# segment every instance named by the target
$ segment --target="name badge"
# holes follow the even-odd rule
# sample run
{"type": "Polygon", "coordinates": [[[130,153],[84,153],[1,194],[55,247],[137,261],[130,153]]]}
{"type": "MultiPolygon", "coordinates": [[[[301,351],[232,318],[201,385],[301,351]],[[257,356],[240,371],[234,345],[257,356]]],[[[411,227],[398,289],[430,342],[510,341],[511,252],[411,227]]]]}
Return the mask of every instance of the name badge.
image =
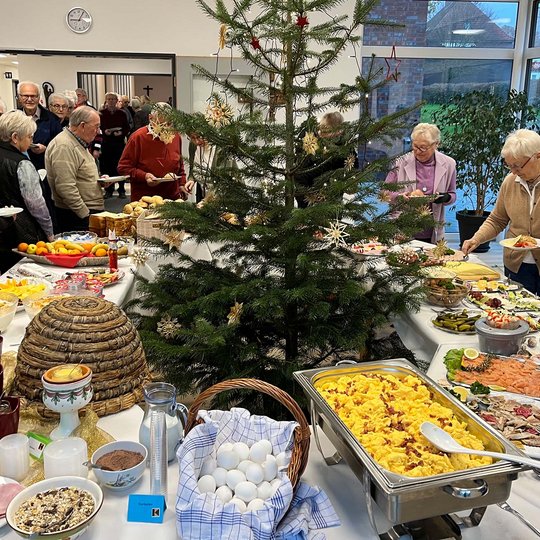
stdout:
{"type": "Polygon", "coordinates": [[[165,496],[159,495],[129,494],[128,507],[127,522],[163,523],[165,508],[166,510],[165,496]]]}

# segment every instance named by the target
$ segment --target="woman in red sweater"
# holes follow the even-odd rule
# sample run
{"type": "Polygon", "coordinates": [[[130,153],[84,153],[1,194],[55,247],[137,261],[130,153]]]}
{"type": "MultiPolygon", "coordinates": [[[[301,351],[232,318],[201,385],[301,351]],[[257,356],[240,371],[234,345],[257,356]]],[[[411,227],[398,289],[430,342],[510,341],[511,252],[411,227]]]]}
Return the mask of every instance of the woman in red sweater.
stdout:
{"type": "Polygon", "coordinates": [[[129,175],[131,183],[131,201],[135,201],[146,195],[159,195],[167,199],[175,200],[189,193],[193,186],[192,180],[186,184],[186,179],[181,149],[181,138],[178,133],[174,132],[166,122],[159,114],[160,110],[171,107],[166,103],[156,103],[153,107],[149,119],[149,125],[138,129],[130,137],[118,164],[118,171],[120,175],[129,175]],[[155,181],[168,176],[175,176],[172,181],[155,181]]]}

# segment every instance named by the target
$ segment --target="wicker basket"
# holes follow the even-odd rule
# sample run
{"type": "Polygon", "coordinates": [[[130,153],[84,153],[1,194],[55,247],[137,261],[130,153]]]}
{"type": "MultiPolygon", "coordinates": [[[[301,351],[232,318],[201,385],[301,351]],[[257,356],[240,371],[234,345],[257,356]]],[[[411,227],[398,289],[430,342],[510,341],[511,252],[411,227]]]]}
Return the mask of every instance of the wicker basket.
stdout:
{"type": "Polygon", "coordinates": [[[142,386],[151,379],[139,335],[134,326],[121,309],[111,302],[99,298],[74,296],[57,300],[44,307],[33,319],[27,328],[25,336],[18,351],[15,384],[15,392],[38,404],[39,412],[45,416],[54,415],[41,404],[41,376],[48,369],[56,365],[67,363],[82,363],[88,365],[93,371],[94,398],[89,405],[99,416],[115,413],[128,408],[143,400],[142,386]]]}
{"type": "Polygon", "coordinates": [[[224,381],[212,386],[204,391],[196,397],[189,410],[185,431],[185,435],[196,425],[203,422],[197,416],[200,408],[210,398],[223,391],[241,389],[255,390],[269,395],[284,405],[292,414],[299,425],[294,430],[294,445],[287,473],[294,489],[297,484],[307,465],[310,441],[310,429],[306,417],[294,399],[288,394],[279,388],[258,379],[241,378],[224,381]]]}
{"type": "MultiPolygon", "coordinates": [[[[154,240],[156,239],[165,242],[167,238],[168,231],[165,225],[166,220],[158,217],[151,217],[156,215],[151,211],[145,210],[139,216],[136,221],[137,237],[139,242],[146,240],[154,240]]],[[[182,241],[184,233],[178,231],[177,246],[175,247],[179,248],[182,241]]]]}

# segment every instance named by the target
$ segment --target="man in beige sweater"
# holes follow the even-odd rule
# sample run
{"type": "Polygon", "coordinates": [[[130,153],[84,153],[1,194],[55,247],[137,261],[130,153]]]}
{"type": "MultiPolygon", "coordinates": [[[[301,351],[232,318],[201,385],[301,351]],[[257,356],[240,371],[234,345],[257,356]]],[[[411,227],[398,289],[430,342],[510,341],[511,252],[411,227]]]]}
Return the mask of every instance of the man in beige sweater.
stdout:
{"type": "Polygon", "coordinates": [[[69,126],[48,145],[45,155],[45,164],[47,172],[47,178],[51,188],[56,211],[58,232],[63,232],[75,230],[88,230],[90,214],[99,212],[104,209],[103,195],[98,181],[99,175],[95,160],[89,150],[90,143],[94,140],[100,126],[100,116],[93,108],[86,106],[80,106],[70,115],[69,126]]]}

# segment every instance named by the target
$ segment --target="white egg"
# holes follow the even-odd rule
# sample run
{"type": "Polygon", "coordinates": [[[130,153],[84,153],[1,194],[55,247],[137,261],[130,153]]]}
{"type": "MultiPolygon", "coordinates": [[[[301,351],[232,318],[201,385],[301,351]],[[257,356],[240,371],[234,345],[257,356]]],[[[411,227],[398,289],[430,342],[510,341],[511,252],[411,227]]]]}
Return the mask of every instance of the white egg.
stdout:
{"type": "Polygon", "coordinates": [[[263,467],[256,463],[251,463],[247,468],[245,472],[247,480],[254,483],[254,484],[258,484],[264,480],[264,474],[263,467]]]}
{"type": "Polygon", "coordinates": [[[281,452],[276,456],[276,460],[278,467],[279,470],[283,469],[288,467],[290,462],[290,457],[287,456],[286,452],[281,452]]]}
{"type": "MultiPolygon", "coordinates": [[[[253,461],[257,463],[262,463],[265,461],[266,457],[269,453],[268,450],[268,446],[266,443],[270,444],[269,441],[262,440],[253,444],[250,449],[249,458],[253,461]]],[[[271,452],[271,444],[270,446],[270,450],[271,452]]]]}
{"type": "Polygon", "coordinates": [[[229,502],[230,502],[233,497],[233,492],[228,486],[224,485],[219,487],[218,487],[215,492],[216,496],[225,504],[229,502]]]}
{"type": "Polygon", "coordinates": [[[227,485],[230,489],[234,490],[238,483],[246,481],[245,473],[236,469],[234,469],[227,472],[227,477],[226,481],[227,485]]]}
{"type": "Polygon", "coordinates": [[[212,474],[212,473],[216,467],[216,463],[215,459],[211,456],[208,456],[204,461],[200,471],[199,478],[203,476],[212,474]]]}
{"type": "Polygon", "coordinates": [[[217,467],[212,473],[213,478],[214,477],[217,488],[218,487],[224,486],[226,484],[227,470],[221,467],[217,467]]]}
{"type": "Polygon", "coordinates": [[[243,460],[238,464],[237,469],[245,473],[250,465],[251,465],[255,462],[253,462],[249,460],[243,460]]]}
{"type": "Polygon", "coordinates": [[[262,439],[262,440],[258,442],[267,452],[267,454],[271,454],[273,449],[272,444],[269,440],[265,439],[262,439]]]}
{"type": "Polygon", "coordinates": [[[239,463],[238,455],[232,450],[227,450],[220,452],[217,456],[217,466],[224,468],[227,470],[231,470],[236,468],[239,463]]]}
{"type": "Polygon", "coordinates": [[[280,486],[281,484],[281,479],[277,478],[276,478],[270,482],[271,486],[273,490],[272,495],[273,496],[280,486]]]}
{"type": "Polygon", "coordinates": [[[203,475],[198,481],[197,486],[200,492],[203,493],[207,492],[210,493],[214,493],[216,489],[216,483],[214,477],[210,475],[203,475]]]}
{"type": "Polygon", "coordinates": [[[238,456],[240,461],[247,460],[249,455],[249,449],[248,445],[242,442],[238,442],[233,444],[233,449],[237,454],[238,456]]]}
{"type": "Polygon", "coordinates": [[[264,503],[265,504],[263,500],[259,498],[256,498],[249,502],[247,506],[247,510],[250,511],[255,511],[260,510],[264,507],[264,503]]]}
{"type": "Polygon", "coordinates": [[[232,443],[226,442],[228,443],[223,443],[217,450],[216,455],[219,455],[221,452],[226,451],[232,451],[234,444],[232,443]]]}
{"type": "Polygon", "coordinates": [[[266,500],[270,498],[273,494],[274,490],[270,482],[264,481],[258,485],[257,490],[257,496],[259,499],[266,500]]]}
{"type": "Polygon", "coordinates": [[[256,498],[257,498],[257,486],[251,482],[247,481],[237,483],[235,490],[235,497],[239,498],[247,503],[256,498]]]}
{"type": "Polygon", "coordinates": [[[233,503],[241,513],[244,513],[247,509],[246,503],[240,499],[236,497],[233,497],[230,502],[231,503],[233,503]]]}
{"type": "Polygon", "coordinates": [[[272,454],[268,454],[265,461],[262,465],[262,469],[264,474],[264,480],[270,482],[276,478],[278,470],[278,467],[276,459],[272,454]]]}

